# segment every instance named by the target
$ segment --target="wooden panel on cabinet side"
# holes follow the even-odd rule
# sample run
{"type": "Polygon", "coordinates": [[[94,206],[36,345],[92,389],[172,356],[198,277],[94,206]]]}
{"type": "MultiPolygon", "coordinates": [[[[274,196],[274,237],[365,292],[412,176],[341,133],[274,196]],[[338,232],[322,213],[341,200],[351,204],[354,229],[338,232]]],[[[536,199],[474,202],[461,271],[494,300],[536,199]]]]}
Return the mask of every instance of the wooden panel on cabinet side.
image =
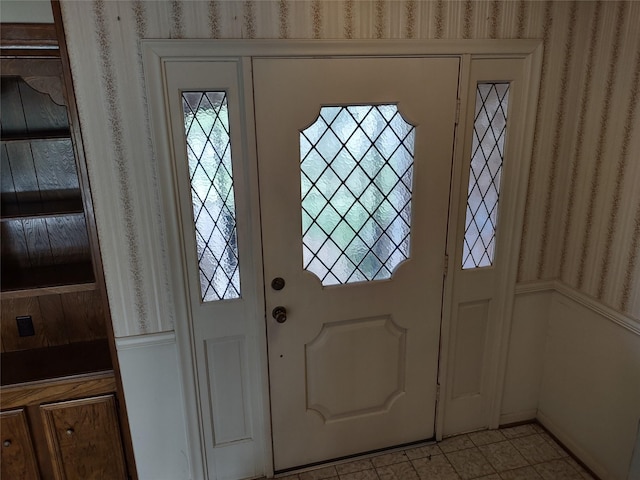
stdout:
{"type": "Polygon", "coordinates": [[[18,80],[16,77],[8,77],[3,75],[0,79],[0,100],[4,109],[1,114],[2,126],[0,127],[3,137],[12,132],[19,131],[27,131],[25,114],[23,113],[18,80]]]}
{"type": "MultiPolygon", "coordinates": [[[[100,294],[97,290],[75,291],[84,289],[74,288],[61,288],[62,294],[35,296],[14,295],[10,292],[4,292],[0,304],[1,316],[0,321],[2,337],[2,352],[8,352],[64,345],[71,343],[107,339],[107,326],[100,294]],[[35,335],[23,337],[19,336],[16,320],[17,316],[31,316],[35,335]]],[[[91,287],[96,288],[94,283],[91,287]]]]}
{"type": "Polygon", "coordinates": [[[100,372],[58,379],[38,381],[17,385],[7,386],[0,388],[0,406],[4,409],[17,408],[17,406],[34,405],[57,401],[61,399],[69,400],[112,393],[116,387],[116,382],[113,371],[100,372]]]}
{"type": "Polygon", "coordinates": [[[28,297],[17,299],[2,299],[0,320],[2,339],[3,352],[36,348],[50,345],[49,340],[47,339],[45,330],[41,326],[43,321],[39,302],[37,297],[28,297]],[[34,328],[35,336],[19,337],[17,328],[16,317],[31,315],[34,328]]]}
{"type": "Polygon", "coordinates": [[[0,476],[4,479],[39,480],[38,468],[24,409],[19,409],[0,413],[1,447],[1,461],[0,476]]]}
{"type": "MultiPolygon", "coordinates": [[[[28,382],[42,382],[46,385],[54,385],[61,381],[67,381],[69,377],[89,375],[89,377],[84,377],[87,381],[99,372],[109,371],[112,377],[112,366],[108,341],[104,339],[87,342],[72,343],[67,345],[25,351],[5,352],[1,354],[0,371],[1,371],[0,382],[3,386],[0,390],[3,408],[8,408],[6,404],[8,392],[16,388],[25,389],[28,382]]],[[[70,399],[69,395],[50,399],[70,399]]],[[[85,396],[96,393],[88,392],[85,396]]],[[[105,393],[105,390],[97,393],[105,393]]],[[[24,402],[16,405],[24,405],[24,402]]]]}
{"type": "Polygon", "coordinates": [[[27,296],[24,291],[30,289],[33,296],[51,293],[60,293],[90,290],[84,287],[88,284],[95,284],[95,278],[92,263],[87,260],[86,262],[28,267],[17,270],[6,267],[2,262],[2,286],[3,298],[14,298],[27,296]],[[61,289],[57,287],[69,286],[69,289],[61,289]],[[79,290],[76,286],[80,286],[79,290]]]}
{"type": "Polygon", "coordinates": [[[51,266],[54,262],[48,231],[45,219],[31,218],[22,220],[30,260],[32,267],[51,266]]]}
{"type": "MultiPolygon", "coordinates": [[[[2,258],[2,263],[1,267],[3,272],[17,271],[31,267],[24,230],[22,222],[13,222],[2,222],[0,225],[0,236],[2,239],[0,246],[2,258]]],[[[7,278],[3,274],[0,279],[2,283],[2,290],[5,290],[5,286],[7,278]]]]}
{"type": "Polygon", "coordinates": [[[0,38],[0,45],[3,47],[27,47],[34,46],[38,48],[45,46],[58,47],[55,24],[12,23],[5,23],[2,27],[0,38]]]}
{"type": "Polygon", "coordinates": [[[66,294],[61,296],[62,304],[66,318],[68,335],[70,342],[79,342],[92,340],[107,337],[107,327],[105,323],[105,313],[97,291],[80,291],[66,294]]]}
{"type": "Polygon", "coordinates": [[[127,479],[127,473],[117,414],[115,395],[104,396],[63,402],[41,406],[47,439],[57,480],[120,479],[127,479]]]}
{"type": "MultiPolygon", "coordinates": [[[[15,142],[11,143],[3,143],[3,152],[4,162],[3,176],[5,180],[3,183],[2,197],[3,202],[11,199],[6,196],[12,194],[16,203],[21,202],[29,203],[41,201],[40,190],[38,184],[37,173],[33,161],[33,156],[29,142],[15,142]]],[[[2,131],[3,138],[7,135],[2,131]]],[[[2,100],[3,102],[5,97],[3,94],[2,100]]]]}

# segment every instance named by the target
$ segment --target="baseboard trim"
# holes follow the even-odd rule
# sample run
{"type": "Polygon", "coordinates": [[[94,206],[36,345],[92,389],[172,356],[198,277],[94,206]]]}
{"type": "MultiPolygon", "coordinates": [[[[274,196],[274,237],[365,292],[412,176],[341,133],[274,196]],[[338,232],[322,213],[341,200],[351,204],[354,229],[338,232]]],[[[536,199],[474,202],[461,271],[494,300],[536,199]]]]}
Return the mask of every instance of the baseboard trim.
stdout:
{"type": "Polygon", "coordinates": [[[537,421],[554,436],[574,455],[591,470],[596,476],[602,480],[615,480],[611,475],[592,455],[576,444],[574,440],[550,418],[546,415],[542,411],[538,410],[537,415],[537,421]]]}
{"type": "Polygon", "coordinates": [[[577,290],[564,282],[557,280],[547,280],[543,281],[522,283],[515,286],[515,294],[520,295],[547,292],[554,292],[563,296],[591,310],[599,315],[628,330],[640,336],[640,320],[635,319],[630,316],[605,305],[596,299],[585,294],[577,290]]]}
{"type": "Polygon", "coordinates": [[[171,344],[176,344],[176,337],[175,332],[171,331],[163,332],[116,338],[115,340],[116,348],[118,351],[130,349],[155,346],[171,344]]]}
{"type": "Polygon", "coordinates": [[[526,422],[531,422],[536,421],[537,409],[533,409],[525,411],[505,414],[501,414],[499,421],[500,427],[507,425],[526,422]]]}

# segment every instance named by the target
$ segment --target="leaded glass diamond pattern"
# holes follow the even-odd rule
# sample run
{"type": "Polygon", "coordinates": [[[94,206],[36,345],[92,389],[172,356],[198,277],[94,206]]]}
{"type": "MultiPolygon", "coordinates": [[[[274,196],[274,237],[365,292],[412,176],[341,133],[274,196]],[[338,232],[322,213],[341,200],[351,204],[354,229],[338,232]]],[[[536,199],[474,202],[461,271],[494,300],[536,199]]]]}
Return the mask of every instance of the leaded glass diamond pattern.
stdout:
{"type": "Polygon", "coordinates": [[[477,87],[476,108],[474,123],[471,161],[462,262],[462,269],[492,266],[494,258],[501,173],[504,157],[504,145],[506,132],[509,88],[509,83],[479,83],[477,87]]]}
{"type": "Polygon", "coordinates": [[[202,302],[240,298],[239,256],[237,242],[236,218],[231,157],[231,148],[227,99],[226,92],[211,91],[207,92],[183,92],[182,97],[184,120],[191,188],[202,302]]]}
{"type": "Polygon", "coordinates": [[[405,122],[395,105],[368,105],[364,106],[323,106],[314,124],[300,132],[303,267],[318,276],[324,286],[387,279],[398,265],[409,257],[415,127],[405,122]]]}

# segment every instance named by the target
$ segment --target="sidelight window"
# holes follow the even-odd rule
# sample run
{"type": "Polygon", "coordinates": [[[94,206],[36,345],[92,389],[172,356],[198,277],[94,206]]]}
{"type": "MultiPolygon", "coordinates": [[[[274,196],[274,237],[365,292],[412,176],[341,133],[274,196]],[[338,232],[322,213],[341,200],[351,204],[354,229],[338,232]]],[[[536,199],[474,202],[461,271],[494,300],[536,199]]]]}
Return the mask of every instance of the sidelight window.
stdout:
{"type": "Polygon", "coordinates": [[[208,91],[206,92],[182,92],[182,100],[190,178],[192,203],[195,231],[202,302],[240,298],[240,281],[235,202],[231,156],[231,148],[227,94],[223,91],[208,91]]]}
{"type": "Polygon", "coordinates": [[[476,91],[476,106],[474,122],[465,227],[462,262],[462,268],[467,269],[491,266],[494,260],[498,209],[506,130],[509,93],[509,83],[478,83],[476,91]]]}

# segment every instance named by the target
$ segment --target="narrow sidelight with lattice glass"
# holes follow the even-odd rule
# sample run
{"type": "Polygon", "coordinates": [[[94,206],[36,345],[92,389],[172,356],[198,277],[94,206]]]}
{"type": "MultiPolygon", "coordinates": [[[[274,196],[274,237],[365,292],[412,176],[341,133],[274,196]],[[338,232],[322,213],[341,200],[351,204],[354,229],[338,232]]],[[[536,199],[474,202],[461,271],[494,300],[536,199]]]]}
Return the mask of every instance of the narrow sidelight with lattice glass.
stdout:
{"type": "Polygon", "coordinates": [[[463,246],[462,269],[492,266],[494,260],[501,174],[504,157],[504,149],[507,121],[509,90],[509,83],[478,83],[476,95],[476,107],[473,132],[472,152],[469,179],[464,241],[463,246]]]}
{"type": "Polygon", "coordinates": [[[208,91],[206,92],[183,92],[182,99],[189,169],[201,292],[202,302],[240,298],[239,256],[238,252],[235,203],[231,157],[231,147],[227,98],[226,91],[208,91]]]}

